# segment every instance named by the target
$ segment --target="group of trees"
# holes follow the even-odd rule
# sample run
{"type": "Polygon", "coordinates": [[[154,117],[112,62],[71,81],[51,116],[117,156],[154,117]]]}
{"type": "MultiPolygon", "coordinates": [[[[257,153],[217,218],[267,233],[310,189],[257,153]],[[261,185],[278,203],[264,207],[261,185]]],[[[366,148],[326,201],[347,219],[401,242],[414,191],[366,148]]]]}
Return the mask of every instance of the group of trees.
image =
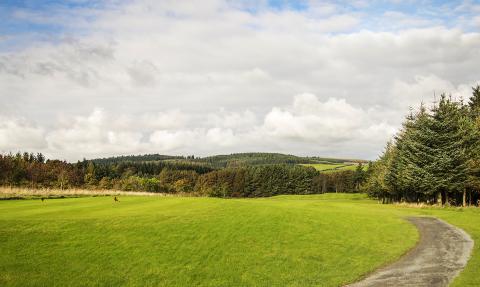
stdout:
{"type": "Polygon", "coordinates": [[[38,188],[57,188],[64,189],[73,188],[110,189],[157,192],[193,191],[193,188],[184,188],[183,185],[195,183],[198,175],[213,171],[210,167],[194,163],[183,162],[153,161],[142,162],[138,161],[115,161],[111,160],[89,161],[85,160],[74,163],[56,160],[46,160],[42,154],[24,153],[0,155],[0,185],[7,186],[38,188]]]}
{"type": "Polygon", "coordinates": [[[0,155],[0,185],[17,186],[38,187],[59,188],[63,189],[72,186],[79,186],[83,184],[83,172],[78,166],[67,163],[63,161],[55,160],[45,160],[45,158],[41,153],[35,154],[29,153],[18,154],[12,155],[0,155]]]}
{"type": "MultiPolygon", "coordinates": [[[[314,168],[293,164],[274,164],[252,165],[243,164],[238,166],[215,169],[209,165],[193,160],[194,156],[182,159],[158,155],[133,157],[122,157],[94,160],[85,160],[74,163],[56,160],[46,160],[42,154],[14,154],[0,155],[0,185],[36,188],[55,188],[66,189],[70,188],[111,189],[130,191],[138,191],[176,193],[191,193],[205,196],[228,197],[260,197],[284,194],[307,194],[331,192],[356,192],[366,177],[366,173],[360,164],[355,172],[350,170],[325,173],[318,172],[314,168]],[[151,161],[140,161],[139,158],[149,159],[151,161]]],[[[291,156],[285,156],[284,159],[290,160],[291,156]]],[[[263,155],[259,158],[268,158],[263,155]]]]}
{"type": "Polygon", "coordinates": [[[312,163],[318,162],[317,161],[307,157],[302,157],[291,155],[276,153],[255,153],[238,153],[226,155],[218,155],[195,159],[196,162],[208,164],[210,166],[217,168],[223,168],[242,167],[255,165],[278,164],[287,164],[291,165],[295,164],[312,163]]]}
{"type": "Polygon", "coordinates": [[[402,128],[392,142],[388,143],[383,154],[372,166],[369,176],[363,188],[371,195],[380,199],[384,202],[398,201],[436,203],[459,205],[476,204],[479,199],[480,183],[480,87],[473,88],[473,94],[467,103],[453,100],[449,97],[442,95],[437,103],[428,109],[423,105],[415,112],[411,112],[407,117],[402,128]]]}
{"type": "Polygon", "coordinates": [[[316,184],[318,173],[314,168],[305,167],[297,165],[267,165],[263,166],[251,166],[236,168],[228,168],[201,175],[195,188],[198,193],[210,196],[223,197],[262,197],[283,194],[304,194],[321,193],[320,186],[316,184]]]}

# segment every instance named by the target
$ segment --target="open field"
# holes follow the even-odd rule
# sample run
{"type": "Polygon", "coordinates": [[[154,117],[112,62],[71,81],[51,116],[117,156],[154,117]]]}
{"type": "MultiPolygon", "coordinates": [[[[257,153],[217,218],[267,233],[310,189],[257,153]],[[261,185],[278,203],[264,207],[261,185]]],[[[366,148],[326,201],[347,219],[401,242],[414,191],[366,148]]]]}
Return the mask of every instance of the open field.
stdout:
{"type": "MultiPolygon", "coordinates": [[[[317,170],[323,172],[332,172],[350,170],[354,171],[357,167],[357,164],[351,163],[353,164],[339,163],[316,163],[314,164],[300,164],[303,166],[308,166],[313,167],[317,170]]],[[[364,163],[363,168],[365,170],[369,167],[365,164],[364,163]]]]}
{"type": "Polygon", "coordinates": [[[316,170],[321,171],[330,170],[340,168],[346,165],[342,164],[344,163],[340,164],[334,163],[330,164],[324,163],[317,163],[313,164],[299,164],[303,166],[314,167],[316,170]]]}
{"type": "MultiPolygon", "coordinates": [[[[413,215],[434,215],[464,229],[477,241],[480,237],[480,211],[475,208],[462,209],[418,208],[396,205],[381,205],[360,195],[327,194],[310,196],[283,196],[259,199],[234,199],[167,197],[120,197],[120,203],[115,203],[111,197],[90,197],[41,200],[18,200],[0,201],[0,286],[60,285],[92,285],[221,286],[235,285],[250,286],[337,286],[354,281],[378,267],[395,260],[415,244],[418,239],[417,230],[401,217],[413,215]]],[[[480,252],[476,244],[472,258],[464,271],[453,284],[457,286],[479,286],[480,280],[476,274],[480,264],[480,252]]]]}

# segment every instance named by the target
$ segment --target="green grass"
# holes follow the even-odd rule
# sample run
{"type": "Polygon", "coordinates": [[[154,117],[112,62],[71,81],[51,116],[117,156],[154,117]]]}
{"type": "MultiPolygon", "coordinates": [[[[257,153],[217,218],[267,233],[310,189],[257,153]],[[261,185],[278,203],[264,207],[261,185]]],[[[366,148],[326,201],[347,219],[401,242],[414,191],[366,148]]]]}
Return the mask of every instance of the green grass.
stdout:
{"type": "MultiPolygon", "coordinates": [[[[44,286],[59,285],[82,286],[102,285],[153,286],[338,286],[355,280],[385,263],[395,260],[415,244],[419,238],[416,229],[401,218],[412,214],[435,215],[463,228],[476,240],[480,236],[479,213],[477,209],[416,209],[377,204],[361,195],[328,194],[309,196],[283,196],[259,199],[171,198],[155,197],[122,197],[117,205],[108,197],[61,199],[49,200],[43,203],[39,200],[22,200],[0,201],[0,286],[44,286]]],[[[480,266],[479,251],[476,244],[474,256],[465,270],[455,282],[456,286],[479,286],[480,280],[476,274],[480,266]]]]}
{"type": "MultiPolygon", "coordinates": [[[[333,172],[349,170],[354,170],[357,168],[357,164],[348,164],[340,163],[342,164],[332,163],[318,163],[314,164],[300,164],[303,166],[308,166],[313,167],[317,170],[323,172],[333,172]]],[[[363,167],[365,171],[367,167],[366,165],[363,167]]]]}
{"type": "Polygon", "coordinates": [[[321,171],[332,170],[342,168],[346,166],[345,164],[329,163],[317,163],[313,164],[299,164],[303,166],[314,167],[316,170],[321,171]]]}

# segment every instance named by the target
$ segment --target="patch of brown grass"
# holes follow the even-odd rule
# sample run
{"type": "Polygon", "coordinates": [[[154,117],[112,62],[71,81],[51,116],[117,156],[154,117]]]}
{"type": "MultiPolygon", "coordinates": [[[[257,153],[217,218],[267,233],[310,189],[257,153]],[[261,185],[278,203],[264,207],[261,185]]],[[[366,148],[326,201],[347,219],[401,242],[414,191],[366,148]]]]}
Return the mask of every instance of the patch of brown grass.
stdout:
{"type": "Polygon", "coordinates": [[[474,205],[462,207],[464,206],[456,206],[447,204],[442,206],[440,203],[433,204],[421,203],[412,203],[403,202],[399,203],[394,203],[392,204],[399,207],[414,208],[426,209],[431,208],[438,208],[460,210],[470,208],[477,208],[479,207],[474,205]]]}
{"type": "Polygon", "coordinates": [[[176,194],[164,193],[142,192],[129,191],[109,190],[103,190],[97,189],[93,190],[87,189],[39,189],[29,188],[7,187],[0,187],[0,199],[12,199],[19,198],[17,199],[30,198],[40,198],[73,197],[96,196],[167,196],[193,196],[190,194],[176,194]]]}

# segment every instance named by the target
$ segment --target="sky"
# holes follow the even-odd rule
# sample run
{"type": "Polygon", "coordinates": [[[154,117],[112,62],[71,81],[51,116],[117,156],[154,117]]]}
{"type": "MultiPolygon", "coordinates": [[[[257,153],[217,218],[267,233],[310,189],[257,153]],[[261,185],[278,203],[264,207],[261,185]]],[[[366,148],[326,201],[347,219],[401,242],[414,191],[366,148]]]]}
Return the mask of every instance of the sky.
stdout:
{"type": "Polygon", "coordinates": [[[202,156],[240,152],[279,152],[299,155],[375,159],[382,151],[386,143],[398,131],[405,116],[422,102],[429,105],[440,93],[446,93],[457,99],[469,99],[472,86],[480,83],[480,1],[401,1],[395,0],[361,1],[259,1],[205,0],[199,1],[151,0],[69,0],[21,1],[1,0],[0,6],[0,153],[21,151],[42,152],[48,157],[71,161],[116,155],[153,153],[202,156]]]}

